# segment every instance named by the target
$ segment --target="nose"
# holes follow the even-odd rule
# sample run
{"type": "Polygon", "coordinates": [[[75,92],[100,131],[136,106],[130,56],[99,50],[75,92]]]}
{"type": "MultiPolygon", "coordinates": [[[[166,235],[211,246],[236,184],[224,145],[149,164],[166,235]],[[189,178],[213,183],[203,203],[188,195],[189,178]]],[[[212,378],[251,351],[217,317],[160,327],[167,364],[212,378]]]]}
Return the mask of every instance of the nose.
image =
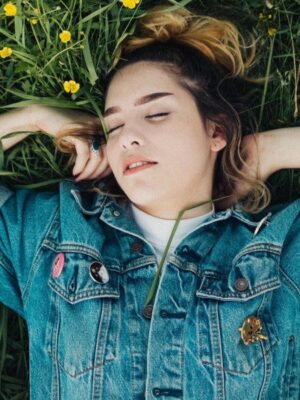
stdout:
{"type": "Polygon", "coordinates": [[[133,140],[130,144],[128,143],[124,144],[126,143],[122,143],[122,147],[125,149],[129,148],[134,145],[140,145],[139,141],[135,140],[133,140]]]}
{"type": "Polygon", "coordinates": [[[141,133],[137,130],[132,127],[129,127],[129,126],[124,129],[119,138],[121,146],[125,149],[128,149],[134,145],[139,146],[143,145],[144,142],[141,133]]]}

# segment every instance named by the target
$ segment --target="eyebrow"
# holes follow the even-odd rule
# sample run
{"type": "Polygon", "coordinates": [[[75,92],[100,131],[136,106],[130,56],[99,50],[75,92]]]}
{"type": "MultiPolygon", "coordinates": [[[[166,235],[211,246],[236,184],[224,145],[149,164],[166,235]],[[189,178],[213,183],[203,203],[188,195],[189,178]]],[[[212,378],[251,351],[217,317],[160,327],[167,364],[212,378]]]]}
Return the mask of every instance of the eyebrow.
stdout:
{"type": "MultiPolygon", "coordinates": [[[[140,98],[135,101],[134,106],[136,106],[144,104],[155,100],[166,96],[173,95],[173,93],[165,92],[154,92],[156,93],[151,93],[144,96],[140,98]]],[[[106,117],[119,111],[121,111],[121,108],[117,106],[112,106],[114,107],[110,107],[104,112],[103,116],[106,117]]]]}

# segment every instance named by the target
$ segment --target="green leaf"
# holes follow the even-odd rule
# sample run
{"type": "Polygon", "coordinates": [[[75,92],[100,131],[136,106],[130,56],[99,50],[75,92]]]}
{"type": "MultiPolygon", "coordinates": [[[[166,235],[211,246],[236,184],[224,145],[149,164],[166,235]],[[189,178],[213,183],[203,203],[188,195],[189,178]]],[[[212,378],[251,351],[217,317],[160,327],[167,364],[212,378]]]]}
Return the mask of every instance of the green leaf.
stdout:
{"type": "Polygon", "coordinates": [[[17,172],[3,171],[0,169],[0,176],[18,176],[19,174],[17,172]]]}
{"type": "MultiPolygon", "coordinates": [[[[45,187],[57,183],[61,182],[63,180],[60,178],[58,179],[52,179],[41,182],[36,183],[32,184],[19,184],[13,185],[17,188],[21,188],[32,189],[45,187]]],[[[1,172],[0,174],[1,176],[1,172]]]]}
{"type": "Polygon", "coordinates": [[[119,0],[115,0],[110,4],[108,5],[101,8],[100,8],[87,16],[80,21],[80,25],[81,24],[85,23],[98,16],[102,14],[107,10],[108,10],[114,6],[114,4],[119,0]]]}
{"type": "Polygon", "coordinates": [[[173,0],[169,0],[169,2],[175,5],[174,7],[169,7],[171,8],[166,9],[166,12],[178,9],[179,8],[185,7],[187,5],[193,1],[191,0],[183,0],[178,2],[178,1],[173,0]]]}
{"type": "Polygon", "coordinates": [[[91,23],[91,21],[89,21],[86,31],[85,36],[85,38],[83,42],[83,47],[84,45],[83,51],[84,59],[89,72],[89,78],[90,84],[94,86],[98,78],[94,65],[90,49],[89,42],[88,37],[89,39],[89,34],[91,23]]]}
{"type": "Polygon", "coordinates": [[[17,0],[16,4],[18,11],[16,16],[15,17],[15,34],[17,41],[19,41],[23,30],[23,19],[21,15],[20,15],[22,12],[22,2],[21,0],[17,0]]]}
{"type": "Polygon", "coordinates": [[[13,55],[14,53],[14,57],[23,61],[33,66],[36,66],[36,58],[31,56],[29,54],[22,51],[14,50],[13,55]]]}
{"type": "Polygon", "coordinates": [[[75,102],[67,100],[63,100],[54,98],[40,97],[29,95],[23,92],[16,90],[7,89],[7,91],[13,94],[18,97],[25,99],[24,101],[19,102],[0,106],[0,109],[5,109],[25,107],[35,104],[40,104],[48,106],[56,107],[69,108],[82,108],[82,106],[87,104],[90,102],[87,100],[83,100],[75,102]]]}
{"type": "Polygon", "coordinates": [[[4,35],[6,37],[14,42],[15,42],[21,47],[23,46],[21,42],[17,40],[16,36],[14,35],[16,34],[12,34],[8,31],[2,28],[0,28],[0,33],[4,35]]]}

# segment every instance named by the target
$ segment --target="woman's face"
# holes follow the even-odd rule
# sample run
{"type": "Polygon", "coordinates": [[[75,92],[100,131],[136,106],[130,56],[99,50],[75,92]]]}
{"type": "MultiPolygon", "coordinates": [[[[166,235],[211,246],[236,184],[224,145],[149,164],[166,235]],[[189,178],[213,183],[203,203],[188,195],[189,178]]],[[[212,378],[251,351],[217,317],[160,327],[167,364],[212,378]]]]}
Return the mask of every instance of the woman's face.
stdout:
{"type": "MultiPolygon", "coordinates": [[[[198,112],[193,96],[176,82],[174,78],[160,67],[158,63],[144,62],[138,62],[122,69],[114,77],[109,87],[105,103],[105,121],[109,134],[106,149],[109,164],[118,183],[127,196],[137,207],[151,215],[167,219],[176,219],[178,214],[181,209],[211,198],[213,178],[213,168],[218,151],[226,145],[224,137],[212,122],[204,124],[198,112]],[[145,159],[154,163],[124,171],[126,164],[145,159]],[[152,116],[161,113],[166,115],[152,116]]],[[[211,208],[211,203],[185,213],[183,218],[188,218],[208,212],[211,208]]]]}

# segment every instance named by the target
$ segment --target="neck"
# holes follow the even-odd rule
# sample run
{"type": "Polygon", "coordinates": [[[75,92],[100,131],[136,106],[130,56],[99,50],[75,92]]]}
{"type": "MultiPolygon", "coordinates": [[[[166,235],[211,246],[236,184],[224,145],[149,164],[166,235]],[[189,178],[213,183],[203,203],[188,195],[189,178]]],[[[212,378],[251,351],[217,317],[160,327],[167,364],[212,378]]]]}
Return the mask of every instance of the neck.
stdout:
{"type": "MultiPolygon", "coordinates": [[[[186,205],[180,208],[178,207],[172,207],[170,203],[165,208],[159,203],[159,207],[151,206],[145,206],[137,204],[134,204],[137,208],[146,213],[152,216],[163,219],[170,220],[176,220],[180,211],[185,208],[190,208],[199,203],[203,202],[208,201],[208,199],[204,199],[189,205],[186,205]]],[[[186,219],[200,216],[209,213],[213,208],[211,200],[210,202],[204,204],[195,208],[185,211],[181,219],[186,219]]]]}

